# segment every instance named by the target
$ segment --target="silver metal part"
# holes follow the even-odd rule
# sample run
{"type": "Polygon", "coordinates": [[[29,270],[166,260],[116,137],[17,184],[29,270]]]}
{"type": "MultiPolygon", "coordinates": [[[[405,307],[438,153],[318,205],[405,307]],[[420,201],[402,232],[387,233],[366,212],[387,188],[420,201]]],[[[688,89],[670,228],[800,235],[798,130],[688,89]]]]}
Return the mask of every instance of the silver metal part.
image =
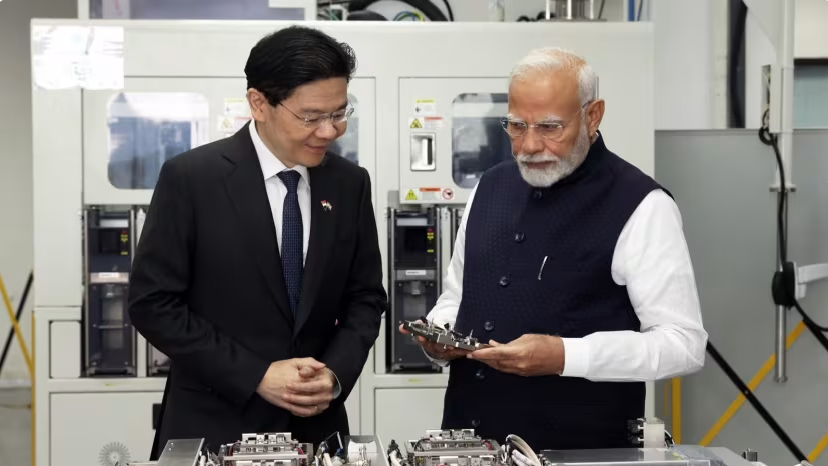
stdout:
{"type": "Polygon", "coordinates": [[[413,337],[420,336],[430,341],[450,347],[472,351],[488,347],[488,345],[482,343],[471,335],[466,336],[452,330],[449,323],[442,327],[429,321],[419,320],[415,321],[404,321],[403,328],[411,332],[413,337]]]}
{"type": "Polygon", "coordinates": [[[157,466],[196,466],[205,440],[200,439],[169,440],[165,446],[164,450],[160,456],[158,461],[157,466]]]}
{"type": "Polygon", "coordinates": [[[487,440],[475,435],[474,429],[464,429],[460,430],[427,430],[425,436],[418,440],[404,441],[405,453],[408,465],[427,466],[450,465],[465,466],[493,466],[499,463],[502,452],[500,445],[494,440],[487,440]]]}
{"type": "Polygon", "coordinates": [[[250,433],[244,434],[239,442],[222,446],[218,456],[219,461],[225,465],[248,466],[274,466],[278,465],[291,466],[307,466],[311,464],[313,455],[312,444],[300,442],[291,438],[291,433],[282,432],[280,433],[250,433]]]}

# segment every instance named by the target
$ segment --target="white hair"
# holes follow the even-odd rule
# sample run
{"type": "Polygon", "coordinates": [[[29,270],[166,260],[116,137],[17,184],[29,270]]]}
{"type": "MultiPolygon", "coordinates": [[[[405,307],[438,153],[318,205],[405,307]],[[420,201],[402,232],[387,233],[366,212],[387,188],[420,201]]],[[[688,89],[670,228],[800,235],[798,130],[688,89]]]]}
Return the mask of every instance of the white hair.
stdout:
{"type": "Polygon", "coordinates": [[[584,58],[571,51],[555,47],[546,47],[533,50],[517,62],[510,75],[510,82],[527,78],[536,73],[550,73],[556,71],[562,71],[577,72],[579,88],[579,98],[581,105],[597,98],[597,78],[592,68],[584,58]]]}

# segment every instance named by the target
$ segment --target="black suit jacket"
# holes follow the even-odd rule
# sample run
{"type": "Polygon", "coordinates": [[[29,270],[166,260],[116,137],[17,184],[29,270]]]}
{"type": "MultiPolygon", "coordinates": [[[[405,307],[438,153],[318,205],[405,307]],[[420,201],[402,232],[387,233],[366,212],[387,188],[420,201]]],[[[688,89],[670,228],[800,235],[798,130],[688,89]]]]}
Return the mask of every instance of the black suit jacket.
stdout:
{"type": "Polygon", "coordinates": [[[129,294],[129,314],[135,328],[156,348],[168,355],[173,365],[167,383],[153,459],[170,439],[204,438],[211,449],[239,440],[242,433],[292,431],[302,440],[317,444],[332,432],[349,433],[344,403],[356,382],[378,334],[387,299],[382,283],[381,261],[368,171],[334,154],[327,154],[322,165],[309,169],[311,193],[311,230],[296,321],[288,305],[276,234],[261,168],[247,126],[233,136],[195,149],[167,161],[160,173],[133,262],[129,294]],[[302,420],[260,398],[255,391],[271,362],[297,357],[313,357],[329,366],[340,382],[342,392],[324,413],[302,420]]]}

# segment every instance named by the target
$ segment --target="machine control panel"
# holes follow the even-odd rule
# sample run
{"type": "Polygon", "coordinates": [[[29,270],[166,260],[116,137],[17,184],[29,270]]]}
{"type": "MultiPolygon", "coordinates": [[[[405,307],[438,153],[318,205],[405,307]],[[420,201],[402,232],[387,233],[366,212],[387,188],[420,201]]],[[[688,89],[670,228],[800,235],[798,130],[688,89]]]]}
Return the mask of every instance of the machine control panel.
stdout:
{"type": "Polygon", "coordinates": [[[127,308],[129,274],[133,249],[134,224],[131,212],[113,211],[90,208],[85,213],[85,268],[86,288],[84,316],[85,344],[84,372],[88,376],[136,375],[136,355],[135,332],[129,320],[127,308]]]}
{"type": "Polygon", "coordinates": [[[439,210],[435,207],[424,207],[416,210],[403,210],[389,209],[388,215],[389,225],[389,282],[391,306],[387,328],[389,345],[388,364],[391,372],[404,372],[415,371],[438,372],[441,368],[428,359],[417,343],[398,332],[398,326],[406,321],[415,320],[428,313],[435,305],[441,292],[442,263],[441,256],[442,247],[440,237],[442,231],[439,210]]]}

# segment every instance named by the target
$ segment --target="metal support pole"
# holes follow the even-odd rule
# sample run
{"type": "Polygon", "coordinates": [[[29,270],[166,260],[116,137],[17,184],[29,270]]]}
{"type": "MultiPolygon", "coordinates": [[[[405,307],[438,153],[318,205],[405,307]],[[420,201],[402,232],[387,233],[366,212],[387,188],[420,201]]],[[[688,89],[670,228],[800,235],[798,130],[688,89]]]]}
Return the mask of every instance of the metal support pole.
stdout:
{"type": "MultiPolygon", "coordinates": [[[[780,79],[780,86],[775,86],[781,93],[780,98],[775,101],[779,104],[779,109],[770,109],[779,118],[778,135],[779,148],[786,178],[784,181],[786,193],[781,192],[780,174],[777,169],[776,182],[780,189],[779,196],[788,195],[793,187],[791,180],[792,176],[793,98],[794,74],[794,41],[795,9],[794,0],[783,0],[782,25],[780,39],[781,44],[777,45],[777,63],[779,71],[776,77],[780,79]]],[[[786,351],[787,315],[788,309],[783,306],[778,306],[776,312],[776,360],[775,381],[782,384],[787,380],[786,371],[786,351]]],[[[787,230],[787,208],[785,208],[784,229],[787,230]]]]}

